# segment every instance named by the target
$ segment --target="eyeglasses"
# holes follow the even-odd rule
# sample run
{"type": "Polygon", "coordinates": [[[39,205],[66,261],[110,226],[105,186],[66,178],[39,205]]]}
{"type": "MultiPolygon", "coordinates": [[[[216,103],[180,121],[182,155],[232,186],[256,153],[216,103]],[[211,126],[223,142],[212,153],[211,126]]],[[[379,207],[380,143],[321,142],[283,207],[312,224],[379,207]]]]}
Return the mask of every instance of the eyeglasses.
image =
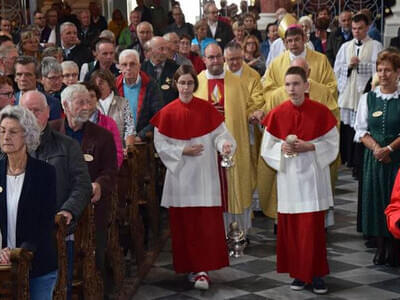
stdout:
{"type": "Polygon", "coordinates": [[[60,80],[62,77],[62,75],[57,75],[59,76],[45,76],[46,78],[52,81],[55,80],[60,80]]]}
{"type": "Polygon", "coordinates": [[[72,77],[73,78],[78,76],[78,73],[66,73],[61,76],[64,78],[71,78],[72,77]]]}
{"type": "Polygon", "coordinates": [[[3,96],[9,98],[7,99],[11,99],[14,95],[14,93],[12,92],[2,92],[4,93],[0,93],[0,96],[3,96]]]}
{"type": "Polygon", "coordinates": [[[221,59],[222,58],[222,54],[217,54],[219,55],[211,56],[206,56],[206,58],[210,60],[221,59]]]}
{"type": "Polygon", "coordinates": [[[192,80],[190,81],[178,81],[177,84],[183,86],[185,85],[188,86],[194,85],[194,81],[192,80]]]}

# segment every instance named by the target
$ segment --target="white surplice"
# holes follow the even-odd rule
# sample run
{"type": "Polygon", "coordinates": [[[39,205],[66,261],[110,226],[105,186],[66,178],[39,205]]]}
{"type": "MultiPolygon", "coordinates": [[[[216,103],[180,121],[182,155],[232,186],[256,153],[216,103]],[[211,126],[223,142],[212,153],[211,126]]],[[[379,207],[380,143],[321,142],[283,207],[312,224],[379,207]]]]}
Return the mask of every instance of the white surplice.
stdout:
{"type": "Polygon", "coordinates": [[[277,171],[278,213],[298,213],[313,212],[327,210],[333,206],[333,199],[330,180],[330,174],[329,165],[336,159],[338,152],[339,139],[338,128],[334,127],[322,136],[310,141],[315,147],[315,151],[311,151],[300,153],[295,157],[287,158],[283,155],[281,148],[284,141],[271,135],[267,130],[264,134],[261,149],[261,155],[268,165],[277,171]]]}
{"type": "Polygon", "coordinates": [[[167,169],[161,204],[164,207],[204,207],[221,206],[221,191],[217,161],[217,151],[221,153],[223,144],[227,141],[233,145],[232,154],[236,151],[236,142],[226,128],[225,124],[223,123],[213,131],[205,135],[187,140],[176,139],[165,136],[155,127],[154,130],[154,142],[156,150],[167,169]],[[200,156],[191,156],[183,155],[183,150],[185,146],[191,145],[200,144],[204,145],[204,150],[200,156]]]}

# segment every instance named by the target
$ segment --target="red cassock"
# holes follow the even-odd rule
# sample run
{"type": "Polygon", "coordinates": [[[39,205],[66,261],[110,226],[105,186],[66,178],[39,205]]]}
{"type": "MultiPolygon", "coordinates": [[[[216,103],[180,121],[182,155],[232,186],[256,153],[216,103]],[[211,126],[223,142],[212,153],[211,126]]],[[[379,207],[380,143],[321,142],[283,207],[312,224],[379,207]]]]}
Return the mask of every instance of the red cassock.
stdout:
{"type": "MultiPolygon", "coordinates": [[[[277,244],[277,272],[284,273],[289,273],[292,278],[296,278],[305,282],[311,283],[314,276],[322,277],[329,273],[329,268],[326,255],[326,235],[324,226],[325,210],[313,211],[308,207],[304,207],[304,211],[290,211],[290,202],[299,201],[295,199],[296,195],[290,196],[290,199],[280,199],[280,187],[278,187],[278,221],[277,244]],[[286,201],[287,205],[283,206],[287,209],[283,212],[279,211],[279,201],[286,201]]],[[[263,122],[267,132],[279,140],[284,141],[288,135],[293,134],[305,141],[312,141],[325,135],[336,126],[337,121],[327,107],[321,104],[306,98],[302,105],[298,106],[293,105],[291,101],[287,101],[278,106],[267,115],[263,122]]],[[[288,176],[295,176],[302,179],[302,173],[288,174],[288,176]]],[[[301,189],[302,182],[300,179],[298,185],[301,189]]],[[[291,189],[291,187],[287,186],[282,188],[291,189]]]]}
{"type": "Polygon", "coordinates": [[[400,230],[398,226],[396,224],[400,219],[400,172],[398,172],[392,192],[390,204],[386,207],[385,212],[387,221],[387,225],[389,230],[393,235],[395,238],[400,239],[400,230]]]}
{"type": "MultiPolygon", "coordinates": [[[[169,210],[169,218],[172,242],[173,262],[175,271],[178,273],[208,271],[221,268],[229,265],[228,253],[225,238],[225,233],[223,221],[223,210],[221,206],[220,196],[217,192],[218,204],[210,206],[202,205],[201,198],[198,205],[182,205],[182,201],[174,206],[174,199],[168,200],[168,204],[164,204],[169,210]]],[[[169,138],[188,141],[200,138],[205,138],[223,124],[224,118],[211,104],[203,100],[194,98],[187,104],[177,99],[166,106],[154,116],[151,122],[156,128],[159,133],[169,138]]],[[[213,153],[213,163],[217,163],[216,149],[211,149],[213,153]]],[[[216,181],[219,189],[219,181],[212,178],[214,174],[207,174],[210,180],[216,181]]],[[[198,185],[200,182],[188,182],[178,184],[198,185]]],[[[184,159],[192,159],[188,157],[184,159]]]]}

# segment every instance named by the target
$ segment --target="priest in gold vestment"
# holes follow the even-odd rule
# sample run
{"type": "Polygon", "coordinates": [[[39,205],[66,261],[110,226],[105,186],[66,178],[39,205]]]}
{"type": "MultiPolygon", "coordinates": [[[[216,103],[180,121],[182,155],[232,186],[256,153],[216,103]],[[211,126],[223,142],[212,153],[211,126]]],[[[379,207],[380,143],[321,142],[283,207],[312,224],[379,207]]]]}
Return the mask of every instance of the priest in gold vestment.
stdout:
{"type": "MultiPolygon", "coordinates": [[[[250,95],[249,102],[251,106],[248,111],[252,112],[261,109],[264,105],[264,100],[261,82],[259,73],[244,62],[243,55],[243,50],[241,44],[232,40],[226,45],[224,49],[225,67],[227,70],[240,77],[241,81],[248,89],[250,95]]],[[[259,150],[261,145],[262,132],[257,122],[251,122],[255,119],[250,118],[250,122],[255,124],[249,124],[249,129],[251,152],[252,167],[255,176],[256,176],[257,164],[259,154],[259,150]]]]}
{"type": "Polygon", "coordinates": [[[225,229],[233,221],[237,221],[240,227],[245,233],[251,226],[251,213],[252,191],[255,184],[254,172],[252,169],[249,138],[249,133],[248,118],[253,108],[252,99],[247,88],[242,82],[240,78],[229,71],[224,70],[224,61],[221,48],[216,44],[209,44],[205,50],[204,60],[207,69],[202,72],[198,75],[199,85],[198,89],[194,94],[194,96],[212,103],[220,113],[224,114],[227,128],[237,142],[237,150],[233,157],[234,166],[226,169],[220,169],[220,177],[222,193],[222,202],[226,213],[224,213],[225,229]]]}
{"type": "Polygon", "coordinates": [[[264,88],[264,96],[267,102],[268,102],[272,92],[276,89],[284,85],[284,75],[293,60],[297,58],[304,58],[308,63],[310,70],[309,78],[326,86],[334,97],[337,98],[337,87],[336,78],[332,68],[326,56],[325,55],[309,49],[305,47],[305,37],[302,28],[297,25],[292,25],[285,31],[285,43],[287,50],[272,61],[262,79],[262,83],[264,88]]]}

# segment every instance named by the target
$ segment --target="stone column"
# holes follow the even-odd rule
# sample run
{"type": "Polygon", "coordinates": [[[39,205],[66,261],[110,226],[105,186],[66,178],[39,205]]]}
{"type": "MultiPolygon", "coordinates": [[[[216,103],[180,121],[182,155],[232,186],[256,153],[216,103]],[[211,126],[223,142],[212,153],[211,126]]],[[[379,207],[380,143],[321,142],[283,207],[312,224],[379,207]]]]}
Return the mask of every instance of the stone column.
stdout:
{"type": "Polygon", "coordinates": [[[278,8],[283,7],[288,8],[288,1],[290,4],[290,0],[273,0],[275,1],[267,0],[260,0],[260,7],[261,9],[260,18],[257,23],[258,30],[260,30],[264,31],[268,23],[275,22],[276,20],[275,16],[275,12],[278,8]]]}
{"type": "Polygon", "coordinates": [[[400,1],[396,0],[395,4],[392,8],[393,15],[389,17],[387,17],[385,21],[384,38],[383,42],[385,47],[389,46],[390,42],[390,39],[397,36],[397,32],[400,25],[400,1]]]}

